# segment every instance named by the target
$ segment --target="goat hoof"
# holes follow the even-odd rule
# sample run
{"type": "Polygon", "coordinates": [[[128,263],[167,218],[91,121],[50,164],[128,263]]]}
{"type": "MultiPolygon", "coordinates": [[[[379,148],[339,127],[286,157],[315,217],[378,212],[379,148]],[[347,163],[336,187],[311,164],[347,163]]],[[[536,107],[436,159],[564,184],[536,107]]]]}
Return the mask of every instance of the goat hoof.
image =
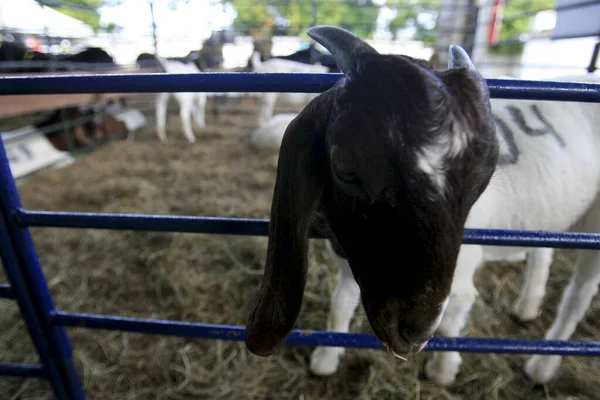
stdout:
{"type": "Polygon", "coordinates": [[[453,353],[441,354],[437,353],[429,360],[427,362],[425,366],[425,374],[426,378],[443,387],[447,387],[454,383],[459,372],[462,360],[459,354],[452,352],[453,353]]]}
{"type": "Polygon", "coordinates": [[[330,347],[318,347],[311,353],[309,371],[316,376],[329,376],[335,373],[338,367],[340,358],[343,353],[342,349],[330,347]]]}
{"type": "Polygon", "coordinates": [[[546,384],[555,377],[562,361],[562,357],[557,355],[548,356],[538,355],[534,355],[527,360],[524,370],[529,379],[539,384],[546,384]]]}
{"type": "Polygon", "coordinates": [[[512,308],[512,315],[516,318],[521,322],[530,322],[536,319],[540,313],[540,309],[543,299],[542,295],[540,297],[525,299],[517,299],[514,304],[512,308]]]}

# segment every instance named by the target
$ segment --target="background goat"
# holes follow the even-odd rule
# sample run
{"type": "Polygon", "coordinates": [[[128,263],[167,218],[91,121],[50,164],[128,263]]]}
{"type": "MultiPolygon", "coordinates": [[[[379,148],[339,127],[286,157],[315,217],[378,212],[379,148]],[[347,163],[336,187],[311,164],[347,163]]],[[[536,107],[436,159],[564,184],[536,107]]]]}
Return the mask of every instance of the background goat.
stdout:
{"type": "MultiPolygon", "coordinates": [[[[184,92],[182,93],[158,93],[156,100],[156,114],[157,132],[159,139],[163,142],[167,142],[166,131],[167,109],[169,99],[171,96],[176,99],[179,105],[179,111],[184,133],[188,141],[192,143],[196,141],[191,122],[192,117],[198,127],[203,128],[206,126],[205,120],[207,97],[206,92],[184,92]]],[[[157,60],[164,71],[168,73],[199,73],[201,72],[194,63],[166,59],[158,56],[157,60]]]]}
{"type": "Polygon", "coordinates": [[[320,52],[313,43],[310,43],[308,48],[298,51],[292,54],[284,56],[276,56],[271,58],[284,59],[313,65],[316,64],[320,64],[327,67],[329,70],[329,72],[340,72],[339,68],[335,60],[331,54],[325,54],[320,52]]]}
{"type": "Polygon", "coordinates": [[[246,144],[253,148],[259,150],[278,150],[284,133],[289,124],[298,116],[298,113],[281,113],[275,115],[270,119],[266,121],[253,130],[247,138],[246,144]]]}
{"type": "Polygon", "coordinates": [[[29,73],[62,72],[89,69],[105,69],[116,68],[117,65],[112,57],[103,49],[96,47],[87,47],[83,50],[74,54],[61,54],[55,55],[33,51],[18,43],[10,42],[2,42],[0,49],[0,62],[15,62],[17,65],[8,67],[0,64],[0,72],[7,73],[29,73]]]}
{"type": "MultiPolygon", "coordinates": [[[[260,58],[259,52],[254,52],[251,57],[252,71],[259,73],[325,73],[330,72],[328,68],[319,64],[307,64],[299,62],[277,58],[272,58],[263,62],[260,58]]],[[[258,93],[260,107],[258,125],[266,123],[272,117],[276,103],[283,105],[305,105],[317,96],[317,93],[273,93],[258,93]]]]}
{"type": "MultiPolygon", "coordinates": [[[[502,144],[498,170],[487,189],[474,206],[467,221],[467,227],[473,228],[600,232],[600,161],[598,157],[600,146],[600,104],[588,103],[492,99],[492,107],[496,121],[498,137],[502,144]]],[[[467,321],[468,315],[477,295],[473,282],[473,274],[485,261],[504,260],[525,250],[527,254],[527,262],[520,294],[513,305],[512,313],[522,321],[530,321],[538,316],[545,293],[545,289],[554,250],[550,248],[527,249],[512,247],[478,246],[463,246],[459,256],[452,296],[439,330],[444,336],[458,336],[467,321]]],[[[588,309],[600,282],[600,252],[579,250],[573,276],[563,295],[554,322],[545,335],[546,340],[568,340],[588,309]]],[[[455,381],[461,362],[460,354],[454,352],[436,353],[426,366],[426,375],[444,386],[455,381]]],[[[539,383],[545,383],[554,377],[561,363],[561,357],[534,355],[525,363],[525,371],[530,378],[539,383]]],[[[600,75],[587,75],[554,78],[560,81],[581,81],[600,82],[600,75]]]]}

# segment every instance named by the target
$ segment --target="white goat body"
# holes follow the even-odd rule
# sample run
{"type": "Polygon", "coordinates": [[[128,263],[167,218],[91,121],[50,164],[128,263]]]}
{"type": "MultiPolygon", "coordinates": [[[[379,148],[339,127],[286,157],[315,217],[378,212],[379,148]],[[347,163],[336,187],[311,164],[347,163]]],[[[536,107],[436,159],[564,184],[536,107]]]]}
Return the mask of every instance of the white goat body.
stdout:
{"type": "MultiPolygon", "coordinates": [[[[168,102],[171,96],[175,98],[179,104],[180,116],[185,136],[191,144],[196,141],[191,122],[192,117],[198,127],[203,128],[206,126],[205,121],[205,113],[207,98],[207,94],[203,92],[196,93],[190,92],[184,92],[182,93],[158,93],[156,100],[156,112],[157,132],[159,139],[163,142],[167,142],[166,130],[167,110],[168,102]]],[[[187,63],[157,57],[158,61],[167,73],[185,74],[196,74],[201,72],[196,65],[191,62],[187,63]]]]}
{"type": "MultiPolygon", "coordinates": [[[[328,73],[330,69],[320,64],[307,64],[285,59],[272,58],[263,62],[260,58],[259,52],[253,52],[251,60],[253,71],[259,73],[328,73]]],[[[258,93],[260,103],[259,120],[259,125],[266,123],[273,115],[276,104],[291,106],[300,106],[305,105],[320,94],[316,93],[274,92],[258,93]]]]}
{"type": "MultiPolygon", "coordinates": [[[[491,99],[492,110],[496,118],[501,153],[498,167],[489,185],[471,209],[466,224],[466,228],[524,230],[600,232],[600,104],[594,103],[491,99]]],[[[438,329],[441,336],[458,337],[465,325],[471,308],[477,296],[477,291],[473,284],[473,275],[484,262],[495,260],[516,261],[527,255],[527,264],[520,293],[513,306],[514,315],[525,322],[537,318],[545,293],[545,288],[553,253],[552,248],[527,248],[495,246],[463,245],[459,254],[450,298],[438,329]]],[[[588,309],[600,282],[600,252],[579,250],[575,271],[568,286],[565,290],[554,323],[544,336],[550,340],[568,340],[588,309]]],[[[337,286],[333,294],[327,328],[334,331],[347,332],[351,318],[359,301],[360,292],[352,277],[347,261],[336,255],[328,241],[328,248],[341,273],[337,286]]],[[[433,355],[426,365],[426,376],[443,386],[454,383],[462,360],[457,352],[440,352],[433,355]]],[[[532,355],[525,365],[526,374],[536,382],[545,383],[554,377],[561,363],[561,356],[532,355]]],[[[344,349],[333,347],[317,347],[311,357],[310,370],[317,375],[329,375],[335,372],[344,349]]],[[[582,76],[566,76],[553,79],[559,81],[577,81],[600,82],[600,76],[589,74],[582,76]]],[[[437,171],[425,168],[435,182],[437,171]]],[[[436,162],[436,154],[426,153],[430,157],[436,162]]]]}
{"type": "Polygon", "coordinates": [[[252,131],[248,137],[248,145],[256,149],[263,150],[278,150],[280,146],[285,131],[292,120],[297,117],[298,113],[283,113],[275,115],[252,131]]]}

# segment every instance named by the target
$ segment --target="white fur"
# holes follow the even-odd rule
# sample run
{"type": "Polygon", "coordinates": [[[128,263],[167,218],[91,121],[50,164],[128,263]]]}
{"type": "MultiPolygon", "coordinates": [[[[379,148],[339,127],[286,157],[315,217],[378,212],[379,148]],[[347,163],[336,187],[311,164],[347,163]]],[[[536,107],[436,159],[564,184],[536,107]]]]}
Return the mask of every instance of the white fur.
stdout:
{"type": "Polygon", "coordinates": [[[417,165],[419,169],[429,175],[431,179],[441,191],[445,191],[445,179],[446,165],[453,158],[457,156],[466,148],[469,139],[466,131],[460,129],[448,135],[442,135],[437,142],[426,146],[421,149],[417,158],[417,165]]]}
{"type": "MultiPolygon", "coordinates": [[[[471,210],[466,224],[467,228],[600,232],[600,103],[585,103],[491,99],[493,112],[509,124],[514,133],[514,140],[520,152],[517,163],[498,167],[489,185],[471,210]],[[520,108],[530,126],[535,126],[527,107],[535,103],[565,142],[565,148],[551,135],[533,137],[523,133],[506,113],[504,106],[511,105],[520,108]]],[[[522,320],[532,320],[538,315],[543,299],[553,253],[553,249],[468,245],[463,245],[460,250],[449,301],[438,329],[440,336],[458,337],[465,326],[472,306],[478,294],[473,282],[473,275],[481,265],[488,261],[497,260],[516,261],[528,257],[521,291],[513,306],[513,313],[522,320]]],[[[568,340],[588,308],[600,282],[600,251],[580,251],[571,281],[565,290],[554,323],[545,335],[547,339],[568,340]]],[[[458,352],[438,352],[427,362],[425,370],[427,377],[442,385],[453,384],[460,369],[461,358],[458,352]]],[[[534,355],[529,358],[525,366],[525,373],[534,381],[544,383],[553,378],[561,363],[561,356],[534,355]]],[[[435,182],[443,175],[445,155],[462,147],[450,141],[446,144],[446,151],[438,148],[420,152],[423,158],[417,166],[431,174],[435,182]]],[[[335,372],[341,351],[337,349],[317,348],[311,358],[311,371],[325,375],[335,372]]],[[[355,309],[332,299],[331,315],[342,315],[349,320],[355,309]]],[[[583,81],[600,82],[598,74],[555,78],[561,81],[583,81]]]]}
{"type": "Polygon", "coordinates": [[[280,146],[284,134],[288,126],[293,119],[297,117],[298,113],[283,113],[275,115],[252,131],[248,138],[248,144],[252,147],[257,149],[274,150],[278,150],[280,146]]]}
{"type": "MultiPolygon", "coordinates": [[[[592,103],[516,101],[492,98],[492,110],[509,124],[515,133],[514,139],[520,151],[518,162],[498,169],[487,189],[471,210],[466,227],[472,228],[561,231],[574,230],[591,232],[600,230],[600,219],[598,215],[600,183],[600,105],[592,103]],[[526,120],[530,121],[527,105],[536,104],[567,145],[563,149],[554,138],[548,135],[536,137],[526,135],[513,125],[503,106],[509,104],[521,108],[526,120]]],[[[472,287],[473,273],[486,261],[510,258],[527,251],[527,265],[521,291],[513,306],[513,313],[522,320],[532,320],[538,315],[544,296],[553,250],[544,248],[525,249],[514,247],[482,246],[468,246],[480,248],[480,252],[458,260],[450,304],[438,331],[444,336],[458,336],[466,322],[475,297],[455,294],[463,292],[463,287],[472,287]]],[[[577,262],[575,276],[582,274],[595,285],[578,287],[579,292],[567,289],[563,301],[571,306],[561,306],[555,323],[546,336],[552,338],[568,339],[573,330],[567,329],[568,335],[552,333],[565,331],[565,318],[573,326],[579,322],[588,306],[600,276],[600,263],[596,252],[588,252],[596,256],[587,258],[586,263],[577,262]]],[[[426,366],[426,375],[443,386],[453,383],[460,368],[461,358],[457,352],[436,353],[426,366]]],[[[560,363],[560,357],[534,356],[527,363],[526,372],[533,380],[542,383],[552,378],[560,363]]],[[[566,77],[559,80],[591,80],[587,77],[566,77]]],[[[463,245],[461,254],[468,247],[463,245]]]]}
{"type": "MultiPolygon", "coordinates": [[[[329,240],[326,240],[326,247],[330,255],[340,270],[340,276],[333,294],[331,298],[331,306],[327,322],[327,330],[335,332],[348,332],[350,323],[354,313],[360,301],[360,290],[353,277],[349,264],[347,260],[338,256],[333,250],[329,240]]],[[[344,354],[346,348],[340,347],[318,347],[312,352],[309,369],[314,375],[325,376],[333,374],[337,369],[340,357],[344,354]]]]}
{"type": "MultiPolygon", "coordinates": [[[[199,93],[186,92],[182,93],[158,93],[156,100],[156,112],[157,132],[159,139],[163,142],[167,142],[166,130],[167,110],[168,102],[171,96],[177,100],[180,110],[180,116],[184,133],[189,142],[192,143],[196,141],[191,122],[192,117],[198,127],[203,128],[206,126],[205,121],[205,111],[207,99],[207,94],[202,92],[199,93]]],[[[194,63],[185,63],[178,61],[169,60],[158,57],[159,61],[167,73],[175,73],[180,74],[184,73],[195,74],[202,73],[194,63]]]]}
{"type": "MultiPolygon", "coordinates": [[[[330,72],[328,68],[318,63],[313,65],[284,59],[272,58],[263,62],[260,60],[260,56],[258,52],[254,52],[251,59],[253,71],[259,73],[325,73],[330,72]]],[[[283,92],[281,93],[259,93],[260,106],[258,125],[262,125],[272,118],[276,103],[278,104],[292,106],[304,106],[320,93],[303,93],[283,92]]]]}

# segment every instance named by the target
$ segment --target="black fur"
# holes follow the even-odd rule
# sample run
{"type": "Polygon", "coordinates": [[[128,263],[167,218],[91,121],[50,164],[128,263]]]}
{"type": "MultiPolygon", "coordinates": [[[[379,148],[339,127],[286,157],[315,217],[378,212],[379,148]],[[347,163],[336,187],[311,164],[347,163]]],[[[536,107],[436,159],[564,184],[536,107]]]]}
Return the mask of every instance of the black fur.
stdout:
{"type": "MultiPolygon", "coordinates": [[[[317,231],[331,239],[334,250],[347,259],[361,291],[362,303],[375,334],[397,353],[413,351],[433,334],[432,328],[439,314],[440,306],[449,294],[465,222],[471,207],[487,186],[498,162],[498,147],[487,87],[479,74],[465,67],[439,73],[424,61],[397,55],[381,55],[364,47],[342,63],[345,77],[310,103],[287,128],[281,144],[269,229],[267,260],[258,300],[247,324],[246,345],[253,354],[267,356],[275,352],[288,336],[300,312],[306,277],[307,233],[317,231]],[[468,148],[448,161],[444,191],[424,172],[417,168],[418,150],[465,131],[470,132],[468,148]]],[[[359,39],[348,37],[336,28],[321,28],[324,35],[329,35],[328,29],[335,29],[334,40],[324,45],[334,46],[338,37],[343,37],[343,46],[331,52],[336,58],[359,39]]]]}

